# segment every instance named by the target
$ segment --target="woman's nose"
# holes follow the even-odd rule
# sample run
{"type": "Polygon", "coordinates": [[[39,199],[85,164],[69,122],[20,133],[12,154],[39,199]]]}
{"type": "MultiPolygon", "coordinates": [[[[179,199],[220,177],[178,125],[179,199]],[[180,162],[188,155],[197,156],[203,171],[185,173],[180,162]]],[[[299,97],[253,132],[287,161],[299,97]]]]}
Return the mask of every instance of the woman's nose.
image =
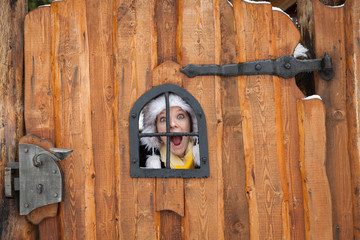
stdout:
{"type": "Polygon", "coordinates": [[[171,116],[170,117],[170,128],[175,128],[177,126],[176,122],[176,118],[171,116]]]}

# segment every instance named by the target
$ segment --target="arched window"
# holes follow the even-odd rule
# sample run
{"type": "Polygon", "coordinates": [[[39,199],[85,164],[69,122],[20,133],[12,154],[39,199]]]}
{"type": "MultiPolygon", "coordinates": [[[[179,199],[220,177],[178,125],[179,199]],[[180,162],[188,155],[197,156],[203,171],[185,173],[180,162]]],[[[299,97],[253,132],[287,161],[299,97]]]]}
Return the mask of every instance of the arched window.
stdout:
{"type": "Polygon", "coordinates": [[[168,83],[153,88],[141,96],[134,104],[129,117],[130,153],[130,171],[131,177],[162,177],[185,178],[203,178],[209,176],[208,150],[206,122],[204,113],[198,101],[186,90],[176,85],[168,83]]]}

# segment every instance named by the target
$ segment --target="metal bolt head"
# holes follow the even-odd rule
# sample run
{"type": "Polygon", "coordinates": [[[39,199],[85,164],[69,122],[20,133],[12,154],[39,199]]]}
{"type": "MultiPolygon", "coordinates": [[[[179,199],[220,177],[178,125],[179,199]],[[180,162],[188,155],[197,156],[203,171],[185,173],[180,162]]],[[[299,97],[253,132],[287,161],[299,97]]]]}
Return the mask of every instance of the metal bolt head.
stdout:
{"type": "Polygon", "coordinates": [[[52,170],[52,173],[55,174],[58,172],[56,170],[52,170]]]}
{"type": "Polygon", "coordinates": [[[54,197],[58,197],[58,193],[54,193],[54,195],[53,193],[54,197]]]}
{"type": "Polygon", "coordinates": [[[137,114],[135,113],[133,113],[131,114],[132,118],[136,118],[137,114]]]}
{"type": "Polygon", "coordinates": [[[29,208],[29,204],[27,203],[25,203],[24,206],[25,208],[29,208]]]}
{"type": "Polygon", "coordinates": [[[261,64],[256,64],[255,67],[256,70],[259,71],[263,68],[262,67],[261,64]]]}
{"type": "Polygon", "coordinates": [[[29,150],[26,148],[24,150],[25,153],[28,153],[29,150]]]}
{"type": "Polygon", "coordinates": [[[285,63],[284,67],[287,69],[291,69],[291,64],[289,63],[285,63]]]}

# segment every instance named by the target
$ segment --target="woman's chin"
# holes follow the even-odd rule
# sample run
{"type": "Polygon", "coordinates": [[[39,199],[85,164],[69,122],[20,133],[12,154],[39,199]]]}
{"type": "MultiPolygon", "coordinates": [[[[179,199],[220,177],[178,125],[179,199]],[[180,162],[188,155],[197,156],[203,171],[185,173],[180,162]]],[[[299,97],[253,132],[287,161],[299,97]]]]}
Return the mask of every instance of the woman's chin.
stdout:
{"type": "Polygon", "coordinates": [[[183,157],[186,149],[183,145],[183,143],[182,143],[178,145],[177,146],[173,144],[171,144],[171,152],[175,155],[181,157],[183,157]]]}

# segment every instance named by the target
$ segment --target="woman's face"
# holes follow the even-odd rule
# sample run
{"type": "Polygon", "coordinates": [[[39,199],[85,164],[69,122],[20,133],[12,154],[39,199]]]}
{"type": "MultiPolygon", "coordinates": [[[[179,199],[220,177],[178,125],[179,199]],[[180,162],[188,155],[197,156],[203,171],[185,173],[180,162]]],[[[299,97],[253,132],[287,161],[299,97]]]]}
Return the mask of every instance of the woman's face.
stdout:
{"type": "MultiPolygon", "coordinates": [[[[190,132],[190,118],[188,113],[181,108],[177,106],[173,107],[170,107],[170,117],[169,121],[170,125],[170,132],[183,132],[187,133],[190,132]]],[[[171,136],[170,139],[170,151],[174,154],[180,157],[184,157],[185,151],[188,145],[190,136],[171,136]]],[[[166,132],[166,110],[164,109],[157,117],[157,121],[156,123],[158,132],[166,132]]],[[[160,136],[161,140],[166,144],[167,138],[166,136],[160,136]]]]}

